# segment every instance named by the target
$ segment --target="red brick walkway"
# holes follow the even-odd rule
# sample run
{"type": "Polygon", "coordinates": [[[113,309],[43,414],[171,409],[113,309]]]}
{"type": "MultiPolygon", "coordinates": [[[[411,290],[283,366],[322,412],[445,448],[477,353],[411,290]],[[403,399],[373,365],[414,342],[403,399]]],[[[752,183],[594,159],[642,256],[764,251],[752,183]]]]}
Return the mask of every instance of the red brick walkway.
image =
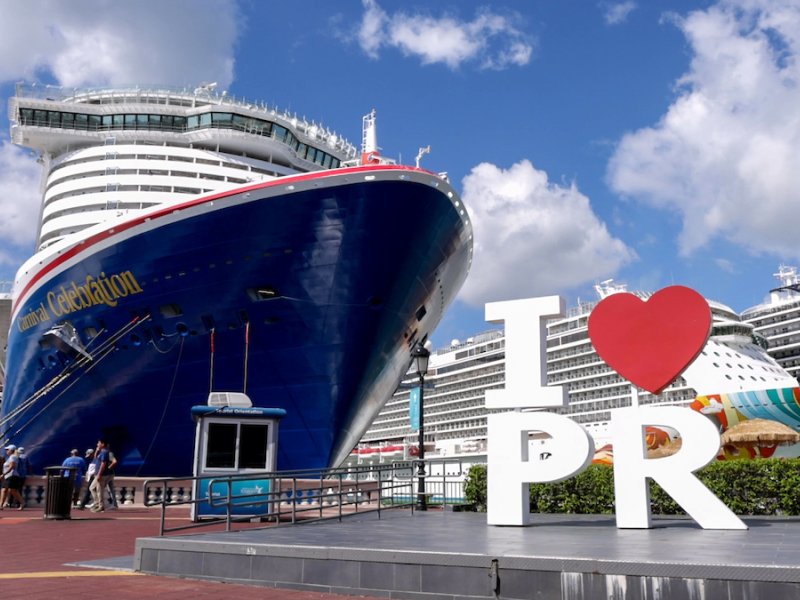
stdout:
{"type": "MultiPolygon", "coordinates": [[[[127,600],[145,598],[196,600],[235,597],[239,600],[342,600],[354,597],[332,594],[289,590],[127,573],[79,567],[67,567],[65,563],[86,562],[134,554],[135,538],[158,535],[160,513],[157,509],[124,508],[99,514],[73,510],[71,520],[43,520],[41,509],[9,510],[0,511],[0,544],[3,548],[0,564],[0,589],[4,598],[26,598],[66,600],[70,598],[127,600]]],[[[168,526],[188,521],[186,509],[169,509],[168,526]]]]}

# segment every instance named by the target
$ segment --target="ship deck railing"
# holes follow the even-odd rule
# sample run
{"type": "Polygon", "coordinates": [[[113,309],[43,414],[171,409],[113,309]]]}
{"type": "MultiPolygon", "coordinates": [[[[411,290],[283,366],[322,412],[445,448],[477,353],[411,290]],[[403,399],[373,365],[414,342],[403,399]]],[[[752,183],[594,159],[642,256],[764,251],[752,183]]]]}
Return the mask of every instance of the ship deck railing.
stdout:
{"type": "Polygon", "coordinates": [[[424,460],[408,460],[385,464],[353,466],[329,469],[263,472],[240,475],[149,479],[144,482],[144,506],[161,507],[159,536],[223,524],[226,531],[263,526],[286,526],[331,519],[340,520],[351,515],[373,513],[380,519],[382,511],[404,509],[415,512],[422,494],[431,509],[452,509],[465,505],[464,488],[466,470],[460,459],[440,459],[424,460]],[[198,515],[189,523],[182,521],[177,525],[168,524],[168,509],[181,506],[194,508],[198,515]],[[265,482],[269,482],[268,489],[244,492],[238,491],[249,482],[265,482]],[[420,464],[424,465],[424,493],[419,490],[420,464]],[[196,497],[192,492],[198,490],[196,497]]]}

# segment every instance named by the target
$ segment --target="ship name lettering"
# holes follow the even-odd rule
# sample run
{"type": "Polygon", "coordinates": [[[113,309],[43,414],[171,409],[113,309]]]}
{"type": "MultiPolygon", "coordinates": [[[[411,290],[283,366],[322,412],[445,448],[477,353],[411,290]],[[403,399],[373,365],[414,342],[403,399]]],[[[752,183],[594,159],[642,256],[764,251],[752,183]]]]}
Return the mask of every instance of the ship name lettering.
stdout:
{"type": "Polygon", "coordinates": [[[30,309],[28,313],[21,317],[17,322],[18,329],[21,333],[40,323],[50,320],[51,317],[46,308],[44,303],[40,303],[39,307],[30,309]]]}
{"type": "Polygon", "coordinates": [[[56,290],[51,290],[47,295],[47,302],[52,313],[58,317],[79,311],[97,305],[103,304],[112,307],[118,306],[118,299],[143,292],[142,288],[131,271],[127,271],[108,276],[103,272],[96,278],[89,274],[82,284],[73,281],[69,284],[62,285],[56,290]]]}

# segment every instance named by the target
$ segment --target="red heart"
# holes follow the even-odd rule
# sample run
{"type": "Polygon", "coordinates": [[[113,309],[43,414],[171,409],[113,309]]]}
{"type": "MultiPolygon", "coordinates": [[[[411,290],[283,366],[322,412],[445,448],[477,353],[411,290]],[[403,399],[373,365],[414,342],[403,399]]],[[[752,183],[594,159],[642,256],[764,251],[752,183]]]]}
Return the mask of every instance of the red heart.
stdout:
{"type": "Polygon", "coordinates": [[[593,310],[588,321],[589,335],[597,353],[613,369],[632,383],[654,394],[658,394],[683,372],[701,352],[707,341],[711,325],[711,312],[707,302],[698,292],[683,286],[670,286],[657,292],[645,302],[631,293],[619,293],[606,297],[593,310]]]}

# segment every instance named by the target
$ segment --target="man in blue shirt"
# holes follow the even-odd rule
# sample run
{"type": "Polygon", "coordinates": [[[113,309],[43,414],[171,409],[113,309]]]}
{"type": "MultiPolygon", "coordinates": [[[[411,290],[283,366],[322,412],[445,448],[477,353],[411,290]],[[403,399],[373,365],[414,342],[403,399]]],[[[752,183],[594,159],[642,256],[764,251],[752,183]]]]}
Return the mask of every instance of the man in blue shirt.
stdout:
{"type": "Polygon", "coordinates": [[[95,476],[93,481],[90,486],[90,489],[94,503],[91,509],[94,512],[103,512],[105,509],[105,492],[107,480],[107,472],[109,461],[109,452],[106,448],[105,440],[101,439],[98,442],[93,463],[95,466],[95,476]]]}
{"type": "Polygon", "coordinates": [[[76,473],[74,482],[73,493],[73,504],[77,505],[84,475],[87,467],[86,462],[83,458],[79,456],[79,452],[77,449],[73,449],[70,456],[63,461],[62,466],[67,467],[74,468],[76,473]]]}

